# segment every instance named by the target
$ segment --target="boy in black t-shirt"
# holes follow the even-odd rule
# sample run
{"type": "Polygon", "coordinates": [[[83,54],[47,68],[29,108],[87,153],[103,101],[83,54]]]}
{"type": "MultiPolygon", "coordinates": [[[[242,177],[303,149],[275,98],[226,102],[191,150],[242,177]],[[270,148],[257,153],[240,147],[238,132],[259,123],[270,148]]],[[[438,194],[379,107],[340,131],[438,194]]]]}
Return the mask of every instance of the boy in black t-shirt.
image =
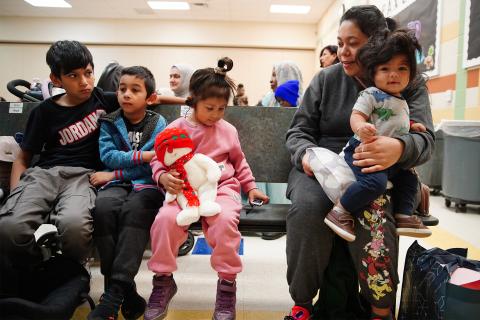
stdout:
{"type": "Polygon", "coordinates": [[[100,116],[118,108],[118,103],[114,94],[105,94],[100,89],[94,88],[93,61],[91,53],[84,45],[76,41],[58,41],[51,46],[45,57],[51,71],[50,78],[55,85],[64,88],[66,92],[46,100],[33,109],[28,119],[20,152],[13,164],[10,182],[11,192],[5,204],[0,210],[0,294],[15,294],[15,276],[40,262],[42,258],[41,251],[35,240],[34,233],[39,226],[45,223],[53,223],[58,230],[63,255],[84,262],[90,253],[93,227],[91,211],[94,207],[96,193],[89,181],[89,175],[101,166],[98,148],[99,127],[98,120],[100,116]],[[38,162],[30,166],[34,154],[40,154],[38,162]]]}
{"type": "Polygon", "coordinates": [[[88,316],[88,320],[117,319],[120,306],[124,317],[128,319],[137,319],[144,313],[146,301],[137,294],[134,279],[139,269],[145,248],[150,236],[150,229],[159,208],[163,202],[164,196],[152,178],[152,171],[149,163],[155,154],[153,150],[155,138],[166,126],[166,120],[160,115],[147,109],[147,104],[154,102],[156,98],[154,77],[147,68],[139,66],[122,69],[117,96],[121,109],[102,117],[100,121],[101,125],[99,145],[101,159],[107,168],[108,172],[97,172],[90,177],[92,185],[100,187],[96,201],[96,208],[93,215],[94,229],[94,240],[100,256],[101,273],[105,276],[106,287],[99,304],[88,316]]]}

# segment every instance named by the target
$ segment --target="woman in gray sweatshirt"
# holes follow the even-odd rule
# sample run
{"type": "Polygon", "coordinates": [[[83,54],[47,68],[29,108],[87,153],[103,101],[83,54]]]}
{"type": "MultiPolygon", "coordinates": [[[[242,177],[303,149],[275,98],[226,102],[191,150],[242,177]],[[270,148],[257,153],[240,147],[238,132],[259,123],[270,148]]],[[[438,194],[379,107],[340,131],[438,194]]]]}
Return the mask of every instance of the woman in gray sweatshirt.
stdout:
{"type": "MultiPolygon", "coordinates": [[[[388,21],[374,5],[352,7],[342,16],[338,33],[339,55],[340,63],[323,70],[315,76],[306,90],[303,101],[295,115],[287,135],[287,145],[294,167],[290,173],[287,194],[292,203],[287,219],[287,277],[290,293],[295,303],[290,316],[285,319],[307,319],[312,312],[312,302],[323,282],[325,272],[332,256],[346,245],[337,239],[323,221],[333,205],[313,176],[306,154],[307,148],[320,146],[339,153],[352,134],[349,122],[351,112],[359,92],[370,85],[363,80],[363,70],[356,60],[356,53],[376,31],[385,30],[388,21]]],[[[351,260],[347,255],[343,263],[351,266],[352,272],[356,272],[363,296],[372,307],[372,319],[391,319],[391,309],[395,304],[398,279],[397,268],[398,240],[395,229],[395,223],[386,197],[380,197],[355,222],[356,241],[348,244],[351,260]]],[[[359,147],[355,154],[356,164],[369,172],[382,170],[396,163],[403,168],[410,168],[425,162],[429,159],[434,147],[433,125],[427,89],[423,80],[423,84],[414,89],[408,88],[402,93],[409,106],[411,120],[425,124],[427,132],[411,133],[398,138],[379,137],[372,142],[359,147]]],[[[330,292],[320,292],[320,300],[324,294],[330,292]]]]}

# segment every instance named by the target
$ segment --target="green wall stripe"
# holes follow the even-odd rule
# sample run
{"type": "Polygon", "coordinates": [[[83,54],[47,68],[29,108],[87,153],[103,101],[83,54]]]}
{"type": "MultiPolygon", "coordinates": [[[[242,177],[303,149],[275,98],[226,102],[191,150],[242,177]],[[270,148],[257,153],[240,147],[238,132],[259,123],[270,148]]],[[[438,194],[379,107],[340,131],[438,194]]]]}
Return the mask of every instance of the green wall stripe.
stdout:
{"type": "Polygon", "coordinates": [[[466,0],[459,0],[460,7],[459,18],[459,29],[458,44],[457,61],[456,84],[455,102],[454,111],[454,119],[463,120],[465,116],[466,95],[467,79],[467,70],[463,68],[464,43],[465,23],[465,18],[466,0]]]}

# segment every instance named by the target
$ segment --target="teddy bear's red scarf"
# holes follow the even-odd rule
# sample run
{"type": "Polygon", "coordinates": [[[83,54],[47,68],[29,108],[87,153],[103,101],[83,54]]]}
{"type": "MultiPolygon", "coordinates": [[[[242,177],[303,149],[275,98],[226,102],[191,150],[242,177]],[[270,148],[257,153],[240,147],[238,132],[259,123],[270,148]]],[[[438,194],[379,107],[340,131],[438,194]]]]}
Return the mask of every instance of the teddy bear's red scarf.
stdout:
{"type": "Polygon", "coordinates": [[[190,152],[175,161],[172,165],[167,167],[167,171],[174,170],[180,174],[179,179],[182,179],[184,182],[184,186],[182,192],[186,198],[188,206],[193,207],[198,207],[200,204],[199,200],[195,192],[191,186],[188,180],[187,173],[183,165],[190,160],[194,156],[193,152],[190,152]]]}

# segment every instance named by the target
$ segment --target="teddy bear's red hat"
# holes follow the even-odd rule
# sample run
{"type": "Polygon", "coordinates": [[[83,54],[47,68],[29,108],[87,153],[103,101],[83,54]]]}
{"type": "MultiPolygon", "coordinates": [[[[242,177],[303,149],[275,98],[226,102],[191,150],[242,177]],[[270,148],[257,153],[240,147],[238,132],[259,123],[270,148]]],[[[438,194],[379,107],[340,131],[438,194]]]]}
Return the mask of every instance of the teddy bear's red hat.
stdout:
{"type": "Polygon", "coordinates": [[[164,164],[164,157],[167,150],[170,154],[174,148],[190,148],[193,152],[194,146],[193,142],[190,138],[186,130],[179,128],[168,128],[158,134],[155,140],[154,149],[156,153],[157,159],[164,164]]]}

